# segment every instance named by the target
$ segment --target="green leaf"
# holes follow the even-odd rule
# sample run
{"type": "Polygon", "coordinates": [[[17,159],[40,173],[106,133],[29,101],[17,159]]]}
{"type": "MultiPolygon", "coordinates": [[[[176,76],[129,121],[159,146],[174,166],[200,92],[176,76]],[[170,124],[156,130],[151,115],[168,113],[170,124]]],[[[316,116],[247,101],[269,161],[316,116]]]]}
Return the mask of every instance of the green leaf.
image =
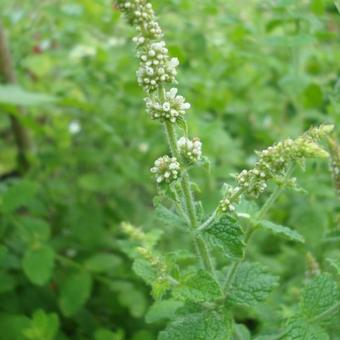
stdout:
{"type": "Polygon", "coordinates": [[[171,287],[171,286],[168,280],[160,276],[153,282],[152,287],[152,295],[155,300],[161,299],[164,295],[171,287]]]}
{"type": "Polygon", "coordinates": [[[88,270],[99,273],[104,272],[111,272],[115,270],[116,268],[122,264],[122,259],[118,256],[112,254],[106,253],[101,253],[95,255],[91,257],[85,262],[85,266],[88,270]]]}
{"type": "Polygon", "coordinates": [[[144,294],[142,291],[138,290],[136,286],[127,281],[113,281],[110,286],[113,291],[117,292],[118,300],[121,305],[127,307],[129,310],[129,312],[133,317],[140,318],[144,315],[147,304],[148,303],[144,294]]]}
{"type": "Polygon", "coordinates": [[[4,339],[9,340],[23,340],[23,332],[28,326],[29,328],[30,320],[26,316],[18,314],[0,314],[0,328],[2,331],[2,336],[5,335],[4,339]]]}
{"type": "Polygon", "coordinates": [[[283,237],[290,240],[299,242],[304,243],[305,241],[303,236],[295,230],[293,230],[285,226],[280,225],[269,221],[264,220],[260,222],[260,226],[264,229],[269,231],[276,235],[283,237]]]}
{"type": "Polygon", "coordinates": [[[324,14],[325,8],[324,0],[312,0],[311,3],[311,9],[314,14],[320,16],[324,14]]]}
{"type": "Polygon", "coordinates": [[[125,336],[124,337],[124,332],[121,330],[119,330],[115,332],[113,332],[108,329],[100,328],[95,331],[94,340],[124,340],[125,336]]]}
{"type": "Polygon", "coordinates": [[[26,106],[37,105],[55,102],[57,100],[53,97],[45,94],[40,94],[29,92],[15,85],[0,85],[0,103],[15,105],[26,106]]]}
{"type": "Polygon", "coordinates": [[[54,314],[46,314],[46,312],[42,310],[37,310],[34,314],[31,322],[30,323],[30,327],[24,330],[23,334],[27,339],[38,340],[53,340],[55,337],[59,327],[59,320],[57,314],[53,313],[54,314]]]}
{"type": "Polygon", "coordinates": [[[252,220],[250,219],[257,214],[259,209],[256,203],[252,201],[249,201],[243,198],[239,201],[241,202],[236,206],[236,212],[238,217],[241,218],[248,220],[252,220]]]}
{"type": "Polygon", "coordinates": [[[329,338],[326,332],[320,327],[316,325],[311,324],[303,318],[295,317],[289,321],[286,327],[286,331],[285,335],[281,337],[281,339],[292,340],[328,340],[329,338]]]}
{"type": "Polygon", "coordinates": [[[77,313],[80,308],[85,304],[89,297],[91,292],[92,284],[92,279],[90,274],[85,272],[81,272],[77,273],[74,273],[66,279],[63,283],[61,287],[61,291],[59,301],[59,305],[62,311],[65,316],[71,316],[77,313]]]}
{"type": "Polygon", "coordinates": [[[234,328],[234,334],[237,336],[233,337],[233,340],[251,340],[251,334],[247,327],[242,324],[236,324],[234,328]]]}
{"type": "Polygon", "coordinates": [[[10,213],[23,206],[26,206],[34,196],[37,190],[37,185],[30,181],[26,180],[22,180],[16,182],[12,185],[5,191],[3,195],[2,200],[1,210],[6,213],[10,213]]]}
{"type": "Polygon", "coordinates": [[[13,290],[16,284],[16,282],[13,276],[12,276],[8,273],[0,271],[0,293],[5,293],[13,290]]]}
{"type": "Polygon", "coordinates": [[[164,226],[179,228],[183,228],[185,225],[185,221],[173,211],[160,203],[157,203],[155,210],[155,217],[156,221],[160,223],[164,226]]]}
{"type": "Polygon", "coordinates": [[[42,245],[35,249],[29,249],[25,252],[22,263],[23,269],[25,273],[32,283],[39,285],[43,285],[47,283],[50,279],[53,271],[54,263],[54,252],[52,248],[46,245],[42,245]]]}
{"type": "Polygon", "coordinates": [[[133,263],[132,270],[147,283],[151,285],[153,284],[157,277],[155,269],[152,267],[150,263],[143,259],[136,259],[133,263]]]}
{"type": "Polygon", "coordinates": [[[337,274],[340,274],[340,259],[338,258],[328,258],[326,259],[327,261],[330,265],[331,266],[336,270],[337,274]]]}
{"type": "Polygon", "coordinates": [[[177,301],[172,299],[168,299],[170,300],[157,301],[150,307],[146,314],[145,319],[147,323],[153,323],[162,320],[169,319],[173,319],[178,308],[182,307],[183,306],[183,302],[177,301]]]}
{"type": "Polygon", "coordinates": [[[193,274],[190,274],[181,282],[179,286],[174,289],[174,296],[180,300],[196,302],[212,301],[221,297],[221,293],[220,288],[218,284],[210,274],[205,271],[201,270],[193,274]]]}
{"type": "Polygon", "coordinates": [[[213,223],[211,227],[207,229],[204,233],[209,242],[212,247],[216,247],[222,250],[224,255],[231,259],[239,259],[243,258],[245,245],[244,242],[244,234],[243,230],[240,226],[235,219],[229,216],[222,216],[219,220],[213,223]]]}
{"type": "Polygon", "coordinates": [[[229,293],[229,298],[233,303],[248,306],[250,306],[263,301],[266,299],[274,287],[278,285],[278,278],[275,276],[269,273],[260,265],[255,263],[251,263],[245,262],[240,265],[237,270],[231,285],[229,293]]]}
{"type": "Polygon", "coordinates": [[[319,108],[323,103],[324,97],[323,99],[323,94],[322,90],[320,86],[316,84],[309,84],[306,88],[303,93],[303,102],[305,107],[308,108],[319,108]]]}
{"type": "Polygon", "coordinates": [[[334,0],[334,4],[339,13],[340,13],[340,0],[334,0]]]}
{"type": "Polygon", "coordinates": [[[225,340],[230,338],[232,329],[231,322],[228,316],[222,315],[214,311],[209,311],[211,312],[198,313],[186,315],[177,319],[173,322],[163,331],[159,335],[158,340],[178,340],[182,339],[189,340],[225,340]]]}
{"type": "Polygon", "coordinates": [[[310,281],[307,285],[303,290],[302,294],[301,309],[305,316],[310,319],[314,318],[318,316],[326,311],[330,309],[337,304],[338,300],[338,291],[336,282],[333,279],[330,274],[323,274],[310,281]]]}
{"type": "Polygon", "coordinates": [[[25,242],[29,243],[33,243],[39,241],[43,242],[48,240],[50,236],[50,227],[48,223],[44,220],[27,216],[22,216],[17,219],[16,224],[18,229],[19,235],[25,242]]]}

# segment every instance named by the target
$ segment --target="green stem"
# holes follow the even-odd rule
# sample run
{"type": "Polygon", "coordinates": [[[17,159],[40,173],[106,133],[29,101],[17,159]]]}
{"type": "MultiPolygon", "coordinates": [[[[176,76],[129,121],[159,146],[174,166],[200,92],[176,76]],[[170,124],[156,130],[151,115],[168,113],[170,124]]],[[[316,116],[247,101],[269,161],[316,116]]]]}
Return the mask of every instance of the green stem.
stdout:
{"type": "MultiPolygon", "coordinates": [[[[190,226],[192,231],[196,230],[198,226],[195,205],[193,196],[190,187],[190,178],[187,172],[183,172],[181,180],[181,186],[184,198],[186,208],[190,222],[190,226]]],[[[208,248],[203,238],[199,235],[193,235],[195,249],[201,262],[205,269],[212,273],[215,277],[215,272],[213,262],[210,255],[208,248]]],[[[177,145],[176,133],[173,124],[169,122],[165,122],[166,133],[171,153],[180,161],[181,157],[177,145]]]]}
{"type": "MultiPolygon", "coordinates": [[[[244,260],[239,260],[241,261],[234,262],[231,266],[230,271],[229,271],[225,281],[224,280],[223,287],[224,292],[232,282],[232,280],[239,266],[243,261],[244,260]]],[[[248,227],[250,228],[246,231],[244,241],[247,246],[248,243],[250,238],[255,231],[256,229],[256,227],[248,227]]]]}
{"type": "MultiPolygon", "coordinates": [[[[284,188],[284,184],[291,175],[294,169],[294,165],[289,165],[287,172],[284,179],[284,183],[281,185],[276,187],[275,189],[266,201],[258,213],[255,220],[256,222],[248,228],[247,232],[246,232],[244,241],[247,247],[250,238],[257,228],[260,222],[264,217],[282,192],[284,188]]],[[[233,263],[225,281],[223,285],[224,292],[231,283],[237,269],[243,260],[233,263]]]]}
{"type": "MultiPolygon", "coordinates": [[[[201,232],[206,229],[208,229],[217,216],[219,212],[219,205],[213,212],[209,218],[203,223],[198,227],[197,231],[201,232]]],[[[244,190],[244,189],[239,190],[239,191],[229,198],[230,202],[233,203],[237,201],[239,197],[243,194],[244,190]]]]}

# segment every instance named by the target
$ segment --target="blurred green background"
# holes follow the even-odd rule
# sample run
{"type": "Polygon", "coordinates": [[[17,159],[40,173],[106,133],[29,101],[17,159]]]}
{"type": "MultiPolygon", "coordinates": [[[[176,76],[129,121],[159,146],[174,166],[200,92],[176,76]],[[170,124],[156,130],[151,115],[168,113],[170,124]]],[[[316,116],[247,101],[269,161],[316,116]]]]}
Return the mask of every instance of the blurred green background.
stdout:
{"type": "MultiPolygon", "coordinates": [[[[72,1],[2,0],[0,5],[1,21],[6,30],[20,89],[55,97],[56,101],[49,103],[47,97],[21,96],[17,89],[0,86],[0,317],[1,339],[48,339],[143,340],[155,339],[162,323],[148,324],[144,317],[152,301],[149,290],[133,272],[124,248],[120,222],[127,221],[144,228],[162,230],[161,250],[185,249],[191,245],[171,227],[163,225],[152,204],[157,189],[148,171],[154,160],[167,151],[161,125],[145,114],[142,90],[136,85],[135,74],[137,63],[131,38],[134,34],[109,0],[84,0],[72,1]],[[16,174],[16,148],[8,113],[18,116],[32,138],[34,151],[30,159],[31,169],[23,175],[16,174]],[[25,106],[26,115],[22,116],[14,104],[18,101],[25,106]]],[[[179,86],[183,94],[192,105],[188,118],[192,135],[201,137],[204,152],[211,160],[211,171],[201,168],[192,173],[202,189],[196,195],[212,210],[217,204],[222,183],[232,180],[231,174],[254,165],[254,152],[284,138],[297,136],[312,125],[340,122],[340,22],[336,2],[325,0],[209,0],[154,0],[153,4],[161,22],[171,55],[180,59],[179,86]]],[[[277,329],[279,320],[292,314],[300,285],[304,281],[307,268],[305,254],[311,252],[322,268],[329,268],[329,258],[339,259],[339,207],[327,162],[311,162],[297,176],[303,191],[284,194],[271,213],[273,220],[297,228],[307,240],[306,245],[294,245],[265,234],[255,235],[249,254],[251,258],[264,263],[281,276],[281,284],[268,302],[250,311],[239,310],[238,320],[246,324],[254,337],[264,332],[277,329]]],[[[333,330],[333,339],[339,339],[340,326],[333,330]]]]}

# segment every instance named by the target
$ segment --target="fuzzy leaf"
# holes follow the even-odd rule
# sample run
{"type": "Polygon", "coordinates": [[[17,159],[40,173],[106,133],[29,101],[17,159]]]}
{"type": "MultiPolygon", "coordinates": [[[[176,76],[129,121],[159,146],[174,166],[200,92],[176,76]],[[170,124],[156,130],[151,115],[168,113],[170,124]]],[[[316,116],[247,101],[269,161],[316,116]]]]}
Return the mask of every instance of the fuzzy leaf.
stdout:
{"type": "Polygon", "coordinates": [[[296,317],[288,322],[288,324],[286,327],[287,333],[281,338],[287,340],[328,340],[329,338],[323,329],[315,325],[310,324],[310,323],[302,318],[296,317]]]}
{"type": "Polygon", "coordinates": [[[251,334],[247,327],[245,325],[241,324],[236,324],[234,328],[234,332],[236,336],[236,337],[233,338],[233,340],[251,340],[251,334]]]}
{"type": "Polygon", "coordinates": [[[23,269],[25,273],[32,283],[39,285],[43,285],[47,283],[51,277],[54,265],[54,253],[53,249],[48,246],[44,245],[36,249],[28,249],[25,253],[22,263],[23,269]]]}
{"type": "Polygon", "coordinates": [[[145,319],[147,323],[153,323],[161,320],[168,319],[172,319],[175,315],[177,309],[183,306],[183,302],[177,301],[172,299],[168,299],[170,300],[157,301],[152,305],[151,306],[146,314],[145,319]]]}
{"type": "Polygon", "coordinates": [[[254,201],[249,201],[243,198],[239,201],[241,202],[236,206],[236,213],[239,218],[242,218],[247,220],[251,220],[252,216],[256,216],[256,213],[257,215],[259,209],[257,205],[254,201]]]}
{"type": "Polygon", "coordinates": [[[305,316],[310,319],[316,317],[336,305],[338,301],[338,295],[337,284],[329,274],[323,274],[310,281],[304,289],[302,293],[301,309],[305,316]]]}
{"type": "Polygon", "coordinates": [[[112,271],[117,267],[121,265],[122,261],[122,259],[116,255],[107,253],[99,253],[89,258],[85,263],[85,267],[89,270],[93,272],[108,272],[112,271]]]}
{"type": "Polygon", "coordinates": [[[303,236],[295,230],[293,230],[285,226],[280,225],[269,221],[264,220],[260,222],[260,226],[266,230],[270,231],[271,232],[276,235],[283,237],[290,240],[299,242],[304,243],[305,241],[303,236]]]}
{"type": "Polygon", "coordinates": [[[209,312],[189,314],[177,319],[173,322],[163,331],[159,335],[158,340],[177,340],[181,339],[190,340],[209,340],[207,339],[222,340],[229,339],[232,327],[230,319],[226,316],[219,314],[214,311],[209,312]]]}
{"type": "Polygon", "coordinates": [[[37,190],[37,184],[27,180],[22,180],[16,182],[7,189],[4,193],[2,197],[2,204],[0,204],[1,210],[5,213],[10,213],[17,209],[27,205],[32,200],[37,190]]]}
{"type": "Polygon", "coordinates": [[[133,263],[132,270],[147,283],[151,285],[153,284],[156,279],[156,272],[154,268],[152,267],[150,263],[143,259],[136,259],[133,263]]]}
{"type": "Polygon", "coordinates": [[[224,255],[232,259],[239,259],[243,258],[244,254],[244,249],[245,245],[243,240],[244,238],[244,233],[241,227],[233,217],[227,216],[222,216],[219,220],[212,224],[210,228],[205,231],[205,234],[209,242],[212,247],[216,247],[222,250],[224,255]]]}
{"type": "Polygon", "coordinates": [[[43,242],[48,240],[50,236],[50,227],[48,223],[44,220],[27,216],[21,216],[17,218],[17,226],[19,235],[25,242],[34,244],[32,243],[39,241],[43,242]]]}
{"type": "Polygon", "coordinates": [[[159,202],[156,206],[155,211],[155,217],[156,221],[160,223],[164,226],[170,227],[173,228],[184,228],[185,226],[185,221],[173,211],[160,203],[159,202]]]}
{"type": "Polygon", "coordinates": [[[334,268],[338,275],[339,273],[340,275],[340,259],[338,258],[328,258],[326,259],[330,266],[334,268]]]}
{"type": "Polygon", "coordinates": [[[68,277],[61,287],[61,292],[59,302],[60,307],[62,311],[65,316],[71,316],[75,314],[86,302],[90,295],[91,290],[92,286],[92,279],[89,273],[83,272],[78,272],[80,273],[75,273],[68,277]]]}
{"type": "Polygon", "coordinates": [[[184,280],[179,286],[175,288],[174,293],[175,297],[181,300],[195,302],[197,303],[207,301],[211,301],[220,297],[221,297],[220,288],[217,282],[212,278],[210,274],[205,271],[201,270],[193,274],[188,275],[184,280]]]}
{"type": "Polygon", "coordinates": [[[230,293],[229,297],[232,302],[238,304],[248,306],[253,305],[257,303],[265,300],[272,290],[278,283],[278,278],[275,276],[269,273],[258,264],[253,264],[245,262],[241,264],[236,272],[234,279],[231,285],[230,293]]]}
{"type": "Polygon", "coordinates": [[[59,327],[59,320],[57,314],[54,313],[50,314],[46,314],[46,312],[42,310],[37,310],[34,314],[29,328],[25,329],[23,333],[27,339],[38,340],[52,340],[55,338],[57,331],[59,327]]]}

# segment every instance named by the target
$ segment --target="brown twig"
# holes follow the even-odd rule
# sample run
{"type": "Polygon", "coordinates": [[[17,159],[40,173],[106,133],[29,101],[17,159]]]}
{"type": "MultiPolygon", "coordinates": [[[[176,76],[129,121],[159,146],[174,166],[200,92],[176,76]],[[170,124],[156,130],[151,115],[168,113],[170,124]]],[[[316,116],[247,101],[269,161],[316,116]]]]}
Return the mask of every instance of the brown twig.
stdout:
{"type": "MultiPolygon", "coordinates": [[[[12,130],[15,140],[17,147],[17,156],[18,168],[19,172],[24,173],[29,169],[29,155],[31,147],[31,143],[29,135],[27,131],[22,124],[18,118],[14,114],[9,114],[10,121],[12,130]]],[[[0,21],[0,72],[3,77],[4,82],[8,84],[16,84],[16,76],[11,57],[5,34],[4,29],[0,21]]],[[[17,108],[21,114],[24,114],[24,108],[17,108]]]]}

